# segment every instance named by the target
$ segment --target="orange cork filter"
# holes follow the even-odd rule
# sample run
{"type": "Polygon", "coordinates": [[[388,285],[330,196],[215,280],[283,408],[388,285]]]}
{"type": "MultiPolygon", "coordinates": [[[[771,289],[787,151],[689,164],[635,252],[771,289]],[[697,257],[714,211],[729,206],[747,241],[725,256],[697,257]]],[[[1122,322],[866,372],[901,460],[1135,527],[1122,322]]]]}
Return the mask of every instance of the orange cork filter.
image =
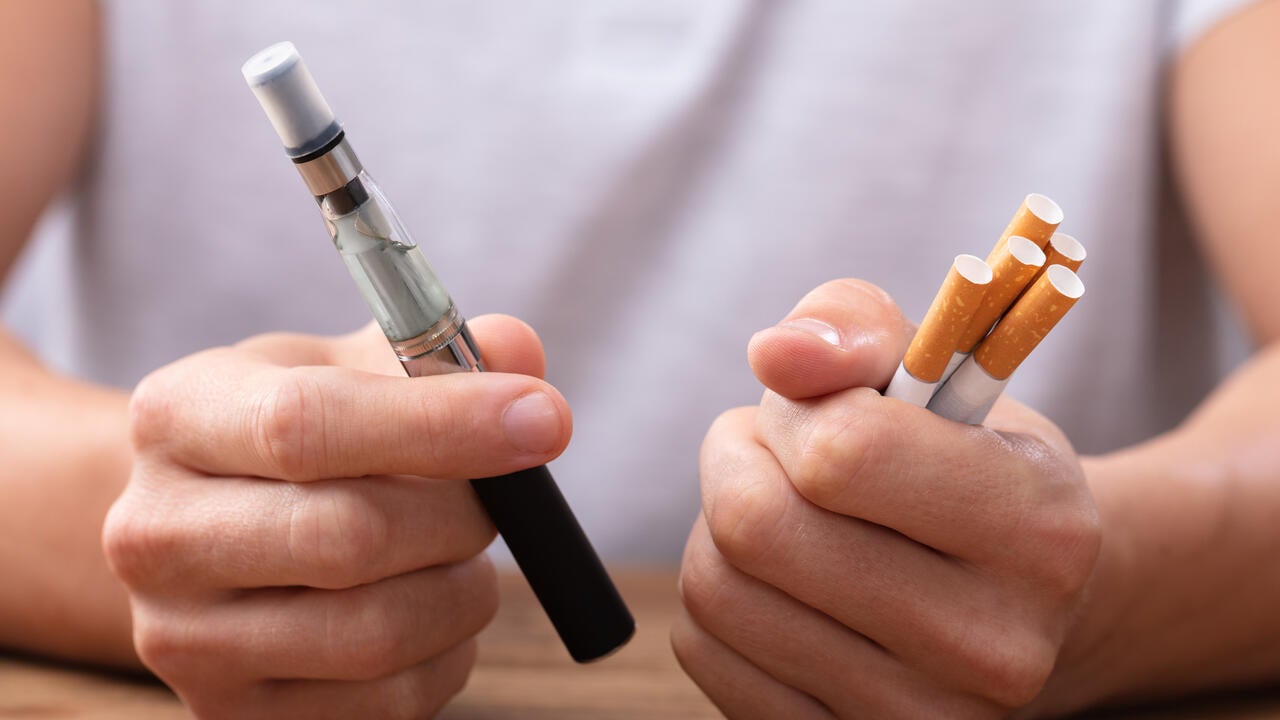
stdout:
{"type": "Polygon", "coordinates": [[[1061,265],[1075,272],[1078,272],[1087,255],[1085,248],[1075,237],[1065,233],[1057,232],[1052,237],[1045,251],[1047,260],[1044,266],[1061,265]]]}
{"type": "Polygon", "coordinates": [[[968,325],[962,333],[955,349],[961,353],[970,353],[1028,285],[1045,264],[1045,254],[1035,243],[1021,236],[1012,236],[992,261],[988,261],[994,275],[991,286],[968,325]]]}
{"type": "Polygon", "coordinates": [[[961,255],[956,257],[948,274],[911,342],[903,360],[906,369],[914,378],[927,383],[939,382],[958,344],[962,334],[969,324],[987,292],[993,279],[992,269],[981,259],[972,255],[961,255]]]}
{"type": "Polygon", "coordinates": [[[1062,209],[1052,199],[1040,194],[1034,193],[1026,196],[987,258],[988,263],[994,267],[1000,253],[1010,238],[1016,236],[1027,238],[1043,250],[1048,244],[1052,236],[1065,217],[1062,209]]]}
{"type": "Polygon", "coordinates": [[[999,380],[1007,379],[1084,294],[1084,285],[1073,271],[1061,265],[1055,265],[1048,268],[1039,280],[1034,283],[975,351],[973,358],[992,378],[999,380]]]}

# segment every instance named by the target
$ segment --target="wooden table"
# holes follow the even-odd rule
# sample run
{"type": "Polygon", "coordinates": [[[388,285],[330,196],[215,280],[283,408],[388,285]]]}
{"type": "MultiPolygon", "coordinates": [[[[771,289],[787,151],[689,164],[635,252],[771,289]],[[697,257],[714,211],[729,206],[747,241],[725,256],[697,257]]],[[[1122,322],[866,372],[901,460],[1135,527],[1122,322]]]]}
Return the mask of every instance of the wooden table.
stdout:
{"type": "MultiPolygon", "coordinates": [[[[600,663],[579,667],[568,658],[522,579],[512,573],[502,576],[503,607],[497,618],[481,637],[480,660],[466,690],[439,716],[444,720],[684,720],[721,717],[681,671],[669,649],[667,632],[679,604],[672,571],[629,570],[614,574],[637,618],[638,634],[626,648],[600,663]]],[[[190,720],[191,716],[162,685],[21,658],[0,656],[0,718],[61,718],[153,720],[190,720]]],[[[1280,692],[1246,693],[1177,703],[1163,707],[1093,714],[1093,720],[1129,718],[1140,720],[1280,720],[1280,692]]]]}

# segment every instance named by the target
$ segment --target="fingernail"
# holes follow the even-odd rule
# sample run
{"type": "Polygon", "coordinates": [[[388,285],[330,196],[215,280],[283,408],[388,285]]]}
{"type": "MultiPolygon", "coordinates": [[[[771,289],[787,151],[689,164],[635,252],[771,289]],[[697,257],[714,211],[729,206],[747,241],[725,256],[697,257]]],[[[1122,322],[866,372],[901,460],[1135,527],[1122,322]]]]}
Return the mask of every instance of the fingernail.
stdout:
{"type": "Polygon", "coordinates": [[[551,451],[559,442],[561,431],[559,408],[545,392],[538,391],[520,397],[509,405],[504,413],[502,422],[509,441],[519,450],[530,453],[545,453],[551,451]]]}
{"type": "Polygon", "coordinates": [[[841,337],[839,332],[832,326],[822,321],[810,318],[799,318],[782,322],[779,327],[790,328],[811,334],[818,337],[829,344],[838,348],[841,344],[841,337]]]}

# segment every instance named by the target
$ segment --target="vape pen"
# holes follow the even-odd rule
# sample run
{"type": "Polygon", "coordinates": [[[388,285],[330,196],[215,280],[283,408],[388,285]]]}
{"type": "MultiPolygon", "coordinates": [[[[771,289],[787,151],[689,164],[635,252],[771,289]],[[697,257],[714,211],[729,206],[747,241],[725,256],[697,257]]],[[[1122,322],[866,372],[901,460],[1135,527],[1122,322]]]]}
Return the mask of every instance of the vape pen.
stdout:
{"type": "MultiPolygon", "coordinates": [[[[292,43],[284,42],[269,47],[249,59],[241,70],[319,206],[334,243],[373,314],[409,376],[414,377],[450,372],[482,372],[480,353],[450,297],[397,218],[389,202],[366,173],[292,43]]],[[[582,663],[599,658],[624,645],[634,632],[633,619],[545,465],[504,476],[472,480],[474,489],[574,660],[582,663]]]]}

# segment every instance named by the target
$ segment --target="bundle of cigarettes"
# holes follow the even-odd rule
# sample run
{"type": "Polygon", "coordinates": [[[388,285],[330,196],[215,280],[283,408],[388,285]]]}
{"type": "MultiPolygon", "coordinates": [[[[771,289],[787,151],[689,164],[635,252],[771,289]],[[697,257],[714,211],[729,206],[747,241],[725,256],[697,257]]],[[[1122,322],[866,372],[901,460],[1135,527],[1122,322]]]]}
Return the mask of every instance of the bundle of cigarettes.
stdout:
{"type": "Polygon", "coordinates": [[[916,404],[951,420],[980,425],[1020,365],[1084,293],[1084,286],[1076,274],[1086,255],[1084,248],[1074,237],[1056,231],[1063,219],[1062,209],[1047,196],[1028,194],[985,261],[972,255],[957,256],[884,395],[916,404]]]}

